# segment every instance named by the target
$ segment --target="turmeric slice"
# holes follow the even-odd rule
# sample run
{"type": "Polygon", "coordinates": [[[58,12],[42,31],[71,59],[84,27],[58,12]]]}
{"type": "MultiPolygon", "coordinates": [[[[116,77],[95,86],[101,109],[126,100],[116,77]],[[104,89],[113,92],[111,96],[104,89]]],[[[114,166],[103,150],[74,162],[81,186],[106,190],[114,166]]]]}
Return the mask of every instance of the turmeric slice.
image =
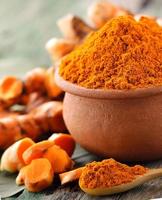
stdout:
{"type": "Polygon", "coordinates": [[[52,147],[54,144],[53,142],[48,140],[44,140],[44,141],[39,142],[33,145],[24,152],[22,156],[25,163],[26,164],[30,164],[32,160],[43,157],[44,153],[48,150],[48,148],[52,147]]]}
{"type": "Polygon", "coordinates": [[[61,185],[66,184],[70,182],[72,182],[78,180],[80,177],[84,168],[85,167],[81,167],[70,171],[59,174],[60,182],[61,180],[61,185]]]}
{"type": "Polygon", "coordinates": [[[73,166],[73,162],[66,152],[58,146],[56,145],[53,146],[49,148],[44,152],[43,157],[48,159],[50,162],[55,173],[61,173],[71,169],[73,166]]]}
{"type": "Polygon", "coordinates": [[[55,145],[58,145],[59,146],[66,151],[69,156],[71,157],[74,151],[75,147],[75,142],[72,136],[68,134],[58,133],[54,133],[56,134],[52,134],[49,138],[48,140],[51,141],[53,141],[55,145]]]}
{"type": "Polygon", "coordinates": [[[25,164],[23,159],[22,156],[22,155],[26,149],[27,149],[35,143],[29,138],[25,138],[18,141],[11,146],[7,149],[4,152],[1,159],[1,170],[3,170],[11,172],[16,172],[20,170],[25,164]]]}
{"type": "Polygon", "coordinates": [[[47,68],[45,81],[45,85],[47,92],[48,96],[51,98],[55,98],[59,96],[59,95],[63,93],[62,89],[61,89],[56,85],[54,77],[55,70],[54,67],[50,67],[48,70],[47,68]]]}
{"type": "Polygon", "coordinates": [[[0,82],[0,100],[4,102],[2,103],[7,107],[8,107],[16,103],[17,103],[18,99],[19,98],[23,91],[23,84],[21,80],[13,76],[7,76],[3,78],[0,82]]]}
{"type": "Polygon", "coordinates": [[[39,158],[41,159],[36,159],[31,162],[32,163],[22,168],[19,173],[16,179],[16,184],[19,185],[25,184],[26,189],[31,192],[38,192],[46,188],[52,184],[54,176],[54,173],[52,167],[50,163],[47,159],[43,158],[39,158]]]}

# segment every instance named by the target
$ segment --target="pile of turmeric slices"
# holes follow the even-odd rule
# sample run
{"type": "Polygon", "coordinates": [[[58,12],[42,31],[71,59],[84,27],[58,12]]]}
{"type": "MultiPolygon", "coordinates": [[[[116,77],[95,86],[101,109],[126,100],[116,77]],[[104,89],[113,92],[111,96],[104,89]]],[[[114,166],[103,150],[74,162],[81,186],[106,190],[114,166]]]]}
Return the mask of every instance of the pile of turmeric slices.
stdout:
{"type": "Polygon", "coordinates": [[[0,165],[2,171],[7,171],[11,173],[19,172],[16,181],[16,185],[22,185],[24,184],[27,190],[33,192],[38,192],[46,188],[52,184],[54,179],[54,174],[59,174],[67,171],[73,169],[74,161],[70,158],[75,148],[75,142],[72,136],[65,134],[59,133],[61,134],[53,134],[48,140],[44,140],[40,142],[36,143],[30,138],[24,138],[16,142],[4,151],[1,160],[1,167],[0,165]]]}

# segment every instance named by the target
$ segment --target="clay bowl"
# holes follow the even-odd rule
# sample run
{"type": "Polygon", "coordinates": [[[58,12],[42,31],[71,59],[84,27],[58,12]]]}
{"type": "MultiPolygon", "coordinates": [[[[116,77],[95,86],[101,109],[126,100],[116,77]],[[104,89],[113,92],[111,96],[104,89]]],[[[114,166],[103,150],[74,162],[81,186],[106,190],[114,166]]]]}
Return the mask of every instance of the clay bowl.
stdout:
{"type": "Polygon", "coordinates": [[[130,90],[129,91],[115,90],[87,89],[63,80],[59,75],[57,70],[55,77],[57,85],[66,92],[64,100],[64,104],[63,115],[67,128],[74,138],[82,147],[95,154],[102,156],[106,158],[111,157],[121,161],[148,161],[162,158],[162,87],[157,87],[153,88],[130,90]]]}

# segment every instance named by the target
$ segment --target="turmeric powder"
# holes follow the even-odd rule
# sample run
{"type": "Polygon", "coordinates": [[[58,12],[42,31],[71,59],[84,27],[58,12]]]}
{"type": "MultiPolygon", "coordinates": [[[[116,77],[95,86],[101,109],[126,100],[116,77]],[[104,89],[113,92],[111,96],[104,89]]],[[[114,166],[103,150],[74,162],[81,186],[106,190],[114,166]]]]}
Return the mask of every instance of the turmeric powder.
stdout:
{"type": "Polygon", "coordinates": [[[137,176],[142,175],[146,173],[148,169],[140,165],[136,165],[132,167],[127,166],[129,165],[122,164],[118,162],[113,159],[107,159],[100,162],[93,162],[86,165],[83,170],[80,177],[79,182],[80,186],[83,188],[91,189],[98,188],[107,188],[123,184],[128,183],[135,179],[137,176]]]}
{"type": "Polygon", "coordinates": [[[59,73],[64,79],[70,82],[86,88],[97,89],[120,89],[118,90],[126,89],[145,88],[162,85],[162,28],[157,24],[155,20],[144,17],[137,21],[131,16],[120,16],[109,21],[99,30],[90,34],[81,45],[63,59],[60,65],[59,73]]]}

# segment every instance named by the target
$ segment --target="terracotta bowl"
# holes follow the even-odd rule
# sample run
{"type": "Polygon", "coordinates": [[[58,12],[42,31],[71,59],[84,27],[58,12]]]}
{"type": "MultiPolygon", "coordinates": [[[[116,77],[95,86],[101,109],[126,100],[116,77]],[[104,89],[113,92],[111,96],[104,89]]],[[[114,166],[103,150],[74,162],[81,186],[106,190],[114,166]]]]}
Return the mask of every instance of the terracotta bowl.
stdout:
{"type": "Polygon", "coordinates": [[[115,90],[87,89],[68,82],[62,79],[56,71],[55,79],[59,87],[61,87],[66,92],[64,100],[64,107],[63,114],[66,125],[69,131],[77,142],[83,147],[89,151],[96,154],[107,158],[112,157],[118,160],[125,161],[145,161],[158,159],[162,158],[162,87],[157,87],[153,88],[130,90],[129,91],[115,90]]]}

